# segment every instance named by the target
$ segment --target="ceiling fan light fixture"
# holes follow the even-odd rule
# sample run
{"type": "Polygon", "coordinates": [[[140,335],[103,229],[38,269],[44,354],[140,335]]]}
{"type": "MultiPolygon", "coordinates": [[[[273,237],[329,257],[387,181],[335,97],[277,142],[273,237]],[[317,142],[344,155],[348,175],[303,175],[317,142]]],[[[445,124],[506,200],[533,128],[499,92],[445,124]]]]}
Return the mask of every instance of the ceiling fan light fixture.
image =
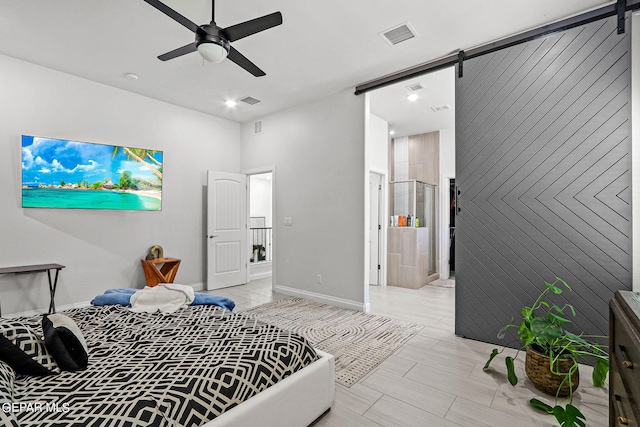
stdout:
{"type": "Polygon", "coordinates": [[[207,61],[217,63],[228,57],[234,63],[256,77],[267,75],[252,62],[235,49],[231,47],[230,43],[248,36],[264,31],[282,24],[282,15],[279,11],[224,28],[217,26],[215,22],[215,0],[211,0],[212,6],[212,21],[208,24],[198,25],[159,0],[144,0],[148,4],[191,31],[195,34],[195,42],[183,46],[158,56],[159,60],[166,61],[197,51],[207,61]]]}
{"type": "Polygon", "coordinates": [[[228,53],[228,49],[223,44],[219,44],[215,42],[209,41],[205,41],[200,43],[197,48],[199,53],[203,58],[209,62],[218,63],[223,61],[227,57],[228,53]]]}
{"type": "Polygon", "coordinates": [[[220,32],[220,28],[215,25],[215,23],[199,27],[202,30],[196,33],[196,46],[199,53],[204,59],[210,62],[217,63],[222,62],[227,56],[230,50],[230,43],[224,38],[220,32]]]}

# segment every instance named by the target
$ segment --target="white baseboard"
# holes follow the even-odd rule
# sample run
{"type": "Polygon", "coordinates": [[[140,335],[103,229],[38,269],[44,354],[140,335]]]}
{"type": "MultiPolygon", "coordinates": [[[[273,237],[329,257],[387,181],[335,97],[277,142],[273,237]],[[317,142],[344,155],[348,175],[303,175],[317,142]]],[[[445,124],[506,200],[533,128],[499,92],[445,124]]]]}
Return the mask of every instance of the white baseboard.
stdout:
{"type": "MultiPolygon", "coordinates": [[[[38,310],[31,310],[6,314],[7,315],[3,314],[3,317],[8,318],[25,317],[29,317],[48,313],[48,309],[40,309],[38,310]]],[[[81,302],[59,306],[56,307],[56,312],[60,312],[71,309],[87,307],[91,305],[90,300],[81,302]]]]}
{"type": "Polygon", "coordinates": [[[274,291],[280,293],[290,296],[308,299],[318,302],[342,308],[349,309],[366,313],[370,311],[370,306],[368,302],[366,303],[354,301],[308,291],[288,287],[279,285],[274,285],[274,291]]]}
{"type": "Polygon", "coordinates": [[[204,282],[197,282],[193,283],[187,285],[191,287],[197,292],[200,291],[205,290],[204,282]]]}

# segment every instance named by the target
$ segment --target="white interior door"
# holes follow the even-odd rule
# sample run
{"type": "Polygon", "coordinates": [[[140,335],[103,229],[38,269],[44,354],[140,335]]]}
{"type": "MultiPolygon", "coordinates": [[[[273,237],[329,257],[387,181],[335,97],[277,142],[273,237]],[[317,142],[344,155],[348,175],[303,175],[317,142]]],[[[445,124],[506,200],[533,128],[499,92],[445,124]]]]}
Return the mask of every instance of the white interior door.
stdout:
{"type": "Polygon", "coordinates": [[[207,289],[210,290],[247,283],[247,232],[247,184],[245,175],[213,171],[208,171],[208,184],[207,193],[208,197],[207,218],[207,289]]]}
{"type": "Polygon", "coordinates": [[[370,255],[370,262],[369,281],[371,285],[380,285],[380,279],[379,274],[380,270],[380,231],[381,227],[380,220],[380,204],[381,184],[380,175],[376,174],[370,174],[370,228],[369,233],[370,255]]]}

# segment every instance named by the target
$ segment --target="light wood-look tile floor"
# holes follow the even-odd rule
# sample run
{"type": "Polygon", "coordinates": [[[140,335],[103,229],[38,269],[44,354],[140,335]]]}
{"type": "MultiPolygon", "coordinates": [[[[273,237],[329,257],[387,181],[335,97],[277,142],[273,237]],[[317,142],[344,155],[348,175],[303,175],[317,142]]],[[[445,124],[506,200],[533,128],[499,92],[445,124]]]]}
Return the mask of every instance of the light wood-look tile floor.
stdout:
{"type": "MultiPolygon", "coordinates": [[[[438,427],[461,426],[522,426],[549,427],[558,425],[553,417],[532,409],[527,402],[535,396],[551,405],[554,400],[535,390],[524,374],[524,354],[520,354],[516,360],[520,381],[515,388],[509,384],[502,369],[504,357],[516,353],[508,349],[492,363],[496,370],[484,372],[482,368],[494,345],[457,337],[454,333],[454,289],[428,286],[415,290],[392,287],[370,286],[371,313],[423,325],[424,329],[350,389],[336,384],[336,399],[332,410],[316,423],[317,427],[390,426],[429,426],[438,427]]],[[[587,426],[606,426],[608,422],[608,389],[595,389],[590,382],[591,372],[589,366],[580,366],[581,384],[574,396],[574,403],[587,416],[587,426]]],[[[271,291],[271,279],[263,279],[245,285],[216,290],[211,292],[232,298],[236,303],[236,312],[285,297],[271,291]]]]}

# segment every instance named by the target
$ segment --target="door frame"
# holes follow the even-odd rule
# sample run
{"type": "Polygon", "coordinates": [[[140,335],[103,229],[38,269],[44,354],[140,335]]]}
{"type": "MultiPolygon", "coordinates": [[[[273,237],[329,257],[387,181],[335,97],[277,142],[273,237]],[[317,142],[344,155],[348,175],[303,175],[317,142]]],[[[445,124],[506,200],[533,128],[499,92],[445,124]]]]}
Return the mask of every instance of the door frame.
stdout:
{"type": "MultiPolygon", "coordinates": [[[[278,222],[276,214],[277,210],[276,195],[276,169],[275,165],[271,165],[261,167],[241,170],[241,173],[246,175],[249,187],[247,193],[247,221],[249,221],[250,211],[250,181],[249,176],[267,173],[272,173],[271,187],[272,191],[272,204],[271,208],[272,228],[271,254],[272,256],[272,289],[274,289],[277,283],[277,234],[278,222]]],[[[248,243],[246,257],[248,260],[252,250],[248,243]]],[[[250,240],[250,231],[247,227],[247,237],[249,243],[250,240]]],[[[250,283],[250,276],[248,273],[248,283],[250,283]]]]}
{"type": "MultiPolygon", "coordinates": [[[[636,254],[640,253],[640,212],[638,208],[640,200],[640,149],[636,148],[640,142],[640,101],[640,73],[632,71],[640,69],[640,12],[634,12],[631,16],[631,79],[631,88],[632,92],[631,101],[631,147],[632,165],[631,169],[632,191],[632,212],[631,225],[632,223],[631,253],[636,254]]],[[[636,292],[640,292],[640,257],[632,256],[632,290],[636,292]]]]}
{"type": "MultiPolygon", "coordinates": [[[[367,177],[367,201],[366,216],[367,234],[365,243],[367,247],[365,261],[366,266],[365,270],[367,282],[369,282],[369,259],[368,246],[369,238],[368,234],[370,229],[370,203],[369,196],[370,180],[371,174],[379,175],[382,187],[379,200],[379,219],[381,226],[379,244],[379,259],[380,265],[379,278],[379,282],[378,286],[387,286],[387,234],[389,213],[388,198],[388,171],[370,168],[367,177]]],[[[369,304],[368,296],[369,294],[368,289],[369,283],[366,284],[366,299],[365,303],[369,304]]]]}
{"type": "MultiPolygon", "coordinates": [[[[370,210],[370,217],[369,240],[371,242],[371,229],[373,222],[373,216],[372,215],[374,210],[372,205],[371,194],[372,196],[371,185],[373,182],[372,178],[375,176],[379,186],[377,197],[377,215],[379,228],[377,231],[377,265],[380,267],[374,272],[377,276],[375,286],[382,286],[382,274],[383,246],[382,248],[383,240],[383,214],[384,190],[383,186],[384,182],[384,176],[371,170],[369,174],[370,204],[369,202],[370,210]]],[[[372,279],[369,277],[369,284],[372,285],[372,279]]],[[[369,259],[371,259],[371,253],[369,253],[369,259]]],[[[370,276],[372,270],[369,270],[370,276]]]]}
{"type": "Polygon", "coordinates": [[[448,244],[449,240],[450,210],[450,196],[449,192],[450,184],[450,180],[455,179],[455,175],[447,174],[441,174],[440,183],[440,219],[439,223],[440,235],[440,240],[439,244],[440,248],[440,266],[439,270],[440,274],[439,278],[445,280],[450,277],[449,248],[448,244]]]}

